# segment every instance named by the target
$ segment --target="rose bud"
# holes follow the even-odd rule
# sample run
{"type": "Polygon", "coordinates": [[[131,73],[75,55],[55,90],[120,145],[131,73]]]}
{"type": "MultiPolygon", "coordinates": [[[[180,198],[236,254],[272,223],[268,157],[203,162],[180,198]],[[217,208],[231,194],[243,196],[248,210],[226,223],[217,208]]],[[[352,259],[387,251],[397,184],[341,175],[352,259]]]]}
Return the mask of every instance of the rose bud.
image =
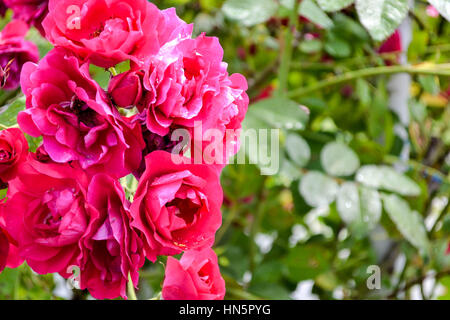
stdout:
{"type": "Polygon", "coordinates": [[[116,105],[123,108],[132,108],[139,102],[142,97],[142,76],[137,72],[132,71],[128,71],[113,77],[110,82],[108,89],[108,92],[116,105]]]}
{"type": "Polygon", "coordinates": [[[28,144],[21,130],[16,128],[10,128],[12,129],[7,129],[0,132],[0,181],[6,182],[14,178],[17,172],[18,167],[22,162],[26,160],[28,152],[28,144]]]}

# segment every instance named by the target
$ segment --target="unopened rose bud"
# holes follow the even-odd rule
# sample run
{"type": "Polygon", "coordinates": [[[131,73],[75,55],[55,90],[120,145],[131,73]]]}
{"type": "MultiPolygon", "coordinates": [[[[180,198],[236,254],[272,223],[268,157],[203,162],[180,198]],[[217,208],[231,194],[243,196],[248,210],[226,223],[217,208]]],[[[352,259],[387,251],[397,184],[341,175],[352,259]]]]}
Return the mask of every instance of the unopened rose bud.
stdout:
{"type": "Polygon", "coordinates": [[[109,86],[108,91],[115,104],[120,107],[125,108],[131,108],[135,106],[139,101],[142,97],[142,84],[141,75],[137,72],[132,71],[128,71],[113,77],[110,82],[109,86]]]}

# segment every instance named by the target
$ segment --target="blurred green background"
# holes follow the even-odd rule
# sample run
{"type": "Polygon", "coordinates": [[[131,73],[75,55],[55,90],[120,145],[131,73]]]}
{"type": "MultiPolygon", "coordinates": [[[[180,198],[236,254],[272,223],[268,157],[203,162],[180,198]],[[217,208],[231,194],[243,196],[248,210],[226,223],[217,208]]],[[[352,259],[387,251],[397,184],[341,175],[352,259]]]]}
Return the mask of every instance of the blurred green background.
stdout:
{"type": "MultiPolygon", "coordinates": [[[[280,152],[271,155],[279,160],[280,170],[274,175],[264,175],[264,165],[255,160],[252,148],[242,150],[254,164],[228,166],[221,177],[225,195],[223,210],[223,227],[218,231],[215,247],[222,273],[227,283],[227,299],[450,299],[450,200],[450,25],[445,16],[450,19],[450,0],[433,0],[434,8],[426,1],[303,0],[298,4],[293,0],[153,0],[159,8],[176,7],[178,15],[194,25],[195,35],[203,32],[220,38],[230,73],[240,72],[248,78],[251,103],[243,128],[280,129],[280,152]],[[379,287],[376,278],[378,269],[380,273],[379,287]],[[370,1],[375,9],[366,6],[370,1]]],[[[25,265],[15,270],[6,269],[0,276],[0,299],[89,299],[87,292],[67,291],[62,280],[52,275],[38,276],[25,265]]],[[[149,299],[159,294],[164,274],[164,258],[154,264],[147,263],[141,273],[139,298],[149,299]]],[[[42,55],[51,48],[33,29],[28,36],[39,45],[42,55]]]]}

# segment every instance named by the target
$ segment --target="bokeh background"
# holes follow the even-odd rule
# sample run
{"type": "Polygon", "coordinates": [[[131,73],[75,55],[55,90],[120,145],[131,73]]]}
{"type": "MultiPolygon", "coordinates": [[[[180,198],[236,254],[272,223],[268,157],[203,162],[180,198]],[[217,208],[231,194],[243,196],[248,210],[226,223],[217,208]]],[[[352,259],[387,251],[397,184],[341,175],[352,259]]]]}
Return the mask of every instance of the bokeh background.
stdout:
{"type": "MultiPolygon", "coordinates": [[[[153,0],[159,8],[176,7],[178,15],[195,25],[195,32],[219,37],[230,73],[240,72],[248,78],[251,103],[243,129],[280,129],[279,149],[270,150],[273,140],[268,145],[261,141],[240,151],[247,155],[247,164],[230,165],[223,171],[222,184],[224,189],[223,224],[217,235],[215,248],[227,287],[226,299],[450,299],[450,58],[450,1],[365,0],[303,0],[298,3],[294,0],[153,0]],[[280,159],[277,174],[265,175],[267,166],[254,156],[260,149],[273,159],[280,159]]],[[[90,299],[88,293],[69,289],[63,279],[53,275],[39,276],[24,265],[14,270],[6,269],[0,276],[0,299],[90,299]]],[[[139,299],[149,299],[158,295],[164,275],[164,258],[154,264],[147,263],[141,273],[139,299]]],[[[27,37],[38,45],[42,57],[51,47],[33,28],[27,37]]],[[[92,73],[101,84],[107,72],[93,68],[92,73]]],[[[9,11],[0,24],[2,28],[12,16],[9,11]]],[[[18,97],[17,108],[24,101],[18,97]]]]}

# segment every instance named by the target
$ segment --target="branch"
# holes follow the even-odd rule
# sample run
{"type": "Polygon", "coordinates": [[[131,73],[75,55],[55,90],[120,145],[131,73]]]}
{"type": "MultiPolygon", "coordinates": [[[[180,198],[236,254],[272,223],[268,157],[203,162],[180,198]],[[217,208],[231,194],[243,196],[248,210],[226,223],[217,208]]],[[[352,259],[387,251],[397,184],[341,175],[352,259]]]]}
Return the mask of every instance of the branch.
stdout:
{"type": "Polygon", "coordinates": [[[409,281],[405,285],[401,286],[393,291],[388,297],[388,299],[392,299],[396,297],[400,292],[404,292],[408,290],[415,285],[418,284],[422,283],[423,281],[429,277],[433,277],[437,280],[448,275],[450,275],[450,268],[447,268],[433,275],[424,275],[409,281]]]}
{"type": "Polygon", "coordinates": [[[386,75],[400,73],[418,74],[427,75],[443,76],[450,77],[450,64],[440,64],[433,67],[411,66],[406,65],[377,67],[348,72],[319,82],[311,86],[304,88],[300,88],[289,92],[288,96],[291,98],[297,98],[328,87],[345,83],[359,78],[363,78],[380,75],[386,75]]]}

